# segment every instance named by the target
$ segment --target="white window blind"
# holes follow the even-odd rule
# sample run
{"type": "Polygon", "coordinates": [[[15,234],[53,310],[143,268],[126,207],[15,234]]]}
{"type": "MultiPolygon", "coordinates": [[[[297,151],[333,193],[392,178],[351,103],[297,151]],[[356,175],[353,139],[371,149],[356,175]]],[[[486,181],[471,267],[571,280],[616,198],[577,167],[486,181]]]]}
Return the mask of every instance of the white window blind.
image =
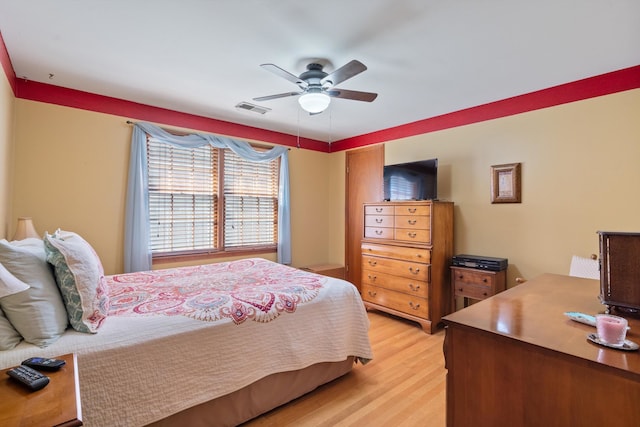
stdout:
{"type": "Polygon", "coordinates": [[[230,150],[224,150],[224,247],[229,248],[235,248],[247,246],[255,246],[274,245],[277,240],[278,185],[279,161],[275,160],[268,162],[249,162],[244,160],[230,150]]]}
{"type": "Polygon", "coordinates": [[[150,238],[152,253],[157,254],[209,252],[258,246],[275,245],[277,240],[277,201],[279,164],[277,160],[261,163],[246,161],[227,149],[218,149],[208,146],[192,149],[178,147],[150,138],[147,143],[149,182],[150,238]],[[219,205],[221,188],[223,188],[223,227],[219,226],[218,214],[221,210],[219,205]]]}

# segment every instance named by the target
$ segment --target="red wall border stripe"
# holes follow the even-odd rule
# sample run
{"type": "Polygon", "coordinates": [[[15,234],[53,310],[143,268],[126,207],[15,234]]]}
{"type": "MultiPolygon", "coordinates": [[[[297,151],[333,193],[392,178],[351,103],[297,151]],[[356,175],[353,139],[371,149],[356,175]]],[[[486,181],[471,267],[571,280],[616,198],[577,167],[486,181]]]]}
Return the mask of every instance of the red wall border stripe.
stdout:
{"type": "Polygon", "coordinates": [[[334,142],[330,144],[320,141],[204,117],[76,90],[17,78],[12,66],[5,43],[0,32],[0,62],[16,97],[120,116],[203,131],[240,138],[267,142],[288,146],[295,146],[322,152],[336,152],[456,127],[591,98],[633,89],[640,88],[640,65],[635,66],[481,105],[334,142]]]}
{"type": "Polygon", "coordinates": [[[16,89],[16,76],[3,38],[0,31],[0,62],[4,71],[4,73],[7,78],[15,97],[16,89]]]}
{"type": "Polygon", "coordinates": [[[266,142],[293,147],[299,144],[301,148],[324,152],[329,152],[329,144],[324,142],[305,138],[287,134],[234,123],[175,111],[105,96],[33,81],[17,79],[16,97],[24,99],[54,104],[91,111],[128,117],[134,120],[140,120],[204,131],[232,137],[266,142]]]}
{"type": "Polygon", "coordinates": [[[395,127],[334,142],[331,147],[332,152],[345,150],[427,133],[517,114],[628,90],[640,88],[640,65],[631,67],[517,96],[410,123],[395,127]]]}

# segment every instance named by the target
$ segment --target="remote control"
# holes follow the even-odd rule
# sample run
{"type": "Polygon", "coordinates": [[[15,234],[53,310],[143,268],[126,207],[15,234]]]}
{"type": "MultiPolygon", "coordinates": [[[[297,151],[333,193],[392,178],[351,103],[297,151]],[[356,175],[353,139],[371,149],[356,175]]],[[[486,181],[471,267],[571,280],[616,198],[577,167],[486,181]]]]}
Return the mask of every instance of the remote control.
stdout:
{"type": "Polygon", "coordinates": [[[581,323],[585,324],[596,327],[596,320],[595,316],[594,316],[579,312],[565,312],[564,314],[572,320],[581,323]]]}
{"type": "Polygon", "coordinates": [[[36,391],[41,389],[45,387],[49,382],[49,377],[48,377],[33,369],[27,366],[21,365],[7,371],[7,374],[27,387],[32,391],[36,391]]]}
{"type": "Polygon", "coordinates": [[[52,359],[40,357],[32,357],[22,362],[22,365],[28,366],[35,369],[42,370],[51,371],[55,371],[59,369],[67,363],[63,360],[57,359],[52,359]]]}

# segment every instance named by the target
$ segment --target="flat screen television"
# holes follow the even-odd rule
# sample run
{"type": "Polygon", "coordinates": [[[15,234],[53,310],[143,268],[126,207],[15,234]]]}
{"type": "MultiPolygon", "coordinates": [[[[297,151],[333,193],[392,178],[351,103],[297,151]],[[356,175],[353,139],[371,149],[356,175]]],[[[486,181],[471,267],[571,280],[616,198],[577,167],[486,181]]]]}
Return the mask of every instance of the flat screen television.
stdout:
{"type": "Polygon", "coordinates": [[[437,181],[438,159],[425,160],[406,163],[389,165],[384,167],[384,199],[388,201],[399,200],[433,200],[437,199],[437,181]]]}

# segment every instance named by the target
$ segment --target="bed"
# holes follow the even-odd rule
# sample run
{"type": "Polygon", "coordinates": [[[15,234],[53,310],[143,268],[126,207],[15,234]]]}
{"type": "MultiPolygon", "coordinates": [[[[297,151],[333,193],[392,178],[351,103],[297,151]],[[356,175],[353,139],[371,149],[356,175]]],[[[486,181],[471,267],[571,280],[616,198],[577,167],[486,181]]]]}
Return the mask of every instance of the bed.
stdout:
{"type": "MultiPolygon", "coordinates": [[[[22,340],[12,349],[0,351],[0,368],[10,367],[31,356],[53,357],[68,353],[77,353],[83,420],[87,426],[236,425],[287,402],[350,371],[355,363],[367,363],[372,357],[368,334],[368,319],[357,289],[348,282],[289,267],[258,258],[230,262],[102,277],[92,296],[94,307],[84,307],[84,324],[97,326],[96,331],[82,332],[70,326],[52,342],[41,347],[22,340]]],[[[13,320],[10,304],[4,302],[23,292],[0,299],[0,305],[6,318],[13,320]]],[[[63,281],[54,262],[53,269],[58,288],[63,281]]],[[[19,269],[13,268],[16,279],[26,278],[19,269]]],[[[73,254],[65,254],[65,261],[70,267],[73,254]]],[[[5,264],[0,244],[0,262],[5,264]]],[[[67,304],[67,313],[74,313],[67,304]]]]}

